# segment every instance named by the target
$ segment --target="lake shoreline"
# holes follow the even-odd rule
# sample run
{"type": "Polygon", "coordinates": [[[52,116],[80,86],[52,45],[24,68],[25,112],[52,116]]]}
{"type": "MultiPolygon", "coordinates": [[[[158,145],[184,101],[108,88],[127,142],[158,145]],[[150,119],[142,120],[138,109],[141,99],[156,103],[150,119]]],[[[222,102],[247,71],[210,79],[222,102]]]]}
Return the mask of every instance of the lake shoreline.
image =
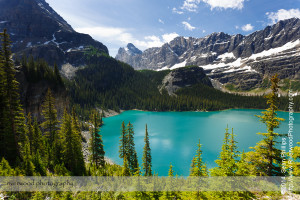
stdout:
{"type": "MultiPolygon", "coordinates": [[[[107,118],[119,115],[123,113],[124,112],[129,111],[133,111],[150,112],[218,112],[222,111],[237,110],[241,109],[256,110],[264,111],[267,109],[250,108],[230,108],[228,109],[220,110],[206,111],[202,111],[200,110],[196,111],[190,110],[192,111],[156,111],[144,110],[136,109],[124,110],[120,110],[120,112],[119,112],[112,110],[108,109],[107,111],[100,109],[99,110],[101,113],[103,110],[104,116],[104,118],[107,118]]],[[[285,112],[289,113],[289,111],[279,110],[277,111],[280,112],[285,112]]],[[[293,111],[293,113],[300,113],[300,111],[296,112],[297,111],[293,111]]]]}

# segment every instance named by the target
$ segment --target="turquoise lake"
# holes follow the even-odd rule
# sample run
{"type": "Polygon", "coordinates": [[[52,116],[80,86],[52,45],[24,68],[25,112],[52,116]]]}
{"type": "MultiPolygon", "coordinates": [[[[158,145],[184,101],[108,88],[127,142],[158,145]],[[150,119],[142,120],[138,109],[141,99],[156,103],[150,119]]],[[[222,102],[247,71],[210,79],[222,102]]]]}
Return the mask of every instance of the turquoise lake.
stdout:
{"type": "MultiPolygon", "coordinates": [[[[232,110],[205,112],[159,112],[137,111],[126,111],[116,116],[104,118],[104,125],[101,129],[106,156],[110,158],[116,163],[121,165],[122,161],[118,155],[121,125],[124,120],[126,124],[130,121],[134,126],[136,150],[138,155],[140,165],[141,165],[144,142],[145,128],[145,124],[147,124],[150,137],[150,144],[152,156],[152,169],[160,176],[167,176],[170,163],[175,167],[173,168],[178,175],[187,176],[189,172],[191,161],[196,152],[198,140],[200,139],[202,145],[203,157],[203,161],[206,162],[208,169],[216,166],[215,161],[218,157],[220,152],[226,126],[228,125],[229,130],[233,129],[240,150],[250,151],[249,147],[253,147],[256,143],[262,139],[262,136],[255,134],[259,132],[265,132],[266,128],[255,115],[260,115],[262,110],[242,109],[232,109],[232,110]]],[[[294,113],[294,145],[300,141],[300,113],[294,113]]],[[[278,112],[278,116],[285,119],[277,130],[278,133],[288,133],[289,112],[278,112]]]]}

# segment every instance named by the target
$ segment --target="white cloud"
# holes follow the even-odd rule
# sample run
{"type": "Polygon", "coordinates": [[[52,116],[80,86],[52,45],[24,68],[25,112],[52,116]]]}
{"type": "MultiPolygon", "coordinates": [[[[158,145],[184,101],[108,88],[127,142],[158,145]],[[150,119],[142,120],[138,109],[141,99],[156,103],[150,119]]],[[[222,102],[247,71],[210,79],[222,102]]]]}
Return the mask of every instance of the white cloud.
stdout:
{"type": "Polygon", "coordinates": [[[100,41],[110,41],[115,40],[113,39],[123,42],[121,43],[126,43],[133,39],[132,35],[129,33],[128,33],[126,29],[113,27],[98,26],[96,27],[87,27],[75,28],[76,31],[89,34],[100,41]]]}
{"type": "Polygon", "coordinates": [[[254,26],[251,25],[251,24],[247,24],[241,27],[243,31],[252,31],[254,27],[254,26]]]}
{"type": "Polygon", "coordinates": [[[153,36],[148,36],[144,37],[145,40],[143,41],[137,40],[133,43],[135,44],[139,47],[149,48],[154,47],[159,47],[163,45],[164,44],[159,37],[152,35],[153,36]]]}
{"type": "Polygon", "coordinates": [[[192,12],[196,12],[198,7],[198,5],[200,2],[200,0],[185,0],[181,8],[182,10],[186,10],[192,12]]]}
{"type": "Polygon", "coordinates": [[[158,19],[159,23],[164,24],[164,21],[160,19],[158,19]]]}
{"type": "Polygon", "coordinates": [[[236,9],[241,9],[243,8],[243,4],[245,0],[204,0],[202,1],[210,5],[211,7],[211,9],[217,8],[221,8],[222,10],[222,8],[227,9],[227,8],[236,9]]]}
{"type": "Polygon", "coordinates": [[[89,34],[94,38],[99,41],[106,43],[114,44],[114,46],[124,46],[128,44],[128,43],[132,43],[140,49],[142,50],[153,47],[159,47],[175,38],[175,37],[179,36],[176,32],[171,33],[167,33],[160,36],[151,35],[149,36],[145,36],[144,38],[140,39],[135,38],[130,32],[130,30],[122,28],[112,27],[100,26],[96,26],[98,27],[92,27],[76,28],[75,30],[79,32],[89,34]]]}
{"type": "Polygon", "coordinates": [[[202,33],[206,33],[206,30],[203,30],[202,33]]]}
{"type": "Polygon", "coordinates": [[[185,30],[193,31],[196,27],[192,26],[192,25],[185,21],[182,22],[182,23],[184,26],[185,30]]]}
{"type": "Polygon", "coordinates": [[[177,33],[174,32],[172,33],[162,35],[163,41],[163,42],[167,43],[171,41],[175,38],[179,36],[177,33]]]}
{"type": "Polygon", "coordinates": [[[238,29],[239,29],[239,26],[236,25],[235,28],[238,29]]]}
{"type": "Polygon", "coordinates": [[[293,18],[300,18],[300,10],[298,9],[291,9],[289,10],[281,9],[276,12],[269,12],[271,13],[267,12],[266,14],[268,18],[272,21],[272,24],[279,22],[277,21],[293,18]]]}
{"type": "Polygon", "coordinates": [[[188,21],[192,20],[191,19],[191,17],[188,17],[188,21]]]}
{"type": "Polygon", "coordinates": [[[173,13],[179,14],[183,14],[185,12],[181,11],[180,11],[174,7],[172,10],[173,13]]]}

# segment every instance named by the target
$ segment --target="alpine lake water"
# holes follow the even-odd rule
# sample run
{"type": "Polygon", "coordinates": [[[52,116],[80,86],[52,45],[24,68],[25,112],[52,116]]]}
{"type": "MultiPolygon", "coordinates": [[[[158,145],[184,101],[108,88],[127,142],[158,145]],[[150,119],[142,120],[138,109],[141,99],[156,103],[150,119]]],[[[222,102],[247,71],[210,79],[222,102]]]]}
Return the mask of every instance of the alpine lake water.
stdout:
{"type": "MultiPolygon", "coordinates": [[[[262,136],[255,134],[259,132],[266,132],[266,126],[254,115],[261,115],[262,110],[244,109],[230,109],[232,110],[205,112],[157,112],[139,111],[133,110],[124,112],[119,115],[102,119],[105,122],[101,130],[106,155],[116,163],[122,165],[122,159],[119,158],[119,144],[122,120],[126,125],[129,121],[133,124],[134,130],[135,145],[138,156],[140,166],[141,166],[143,153],[145,130],[145,125],[148,124],[148,129],[152,158],[152,170],[160,176],[167,176],[170,163],[174,166],[175,173],[181,176],[188,176],[192,159],[195,155],[199,138],[202,145],[203,159],[209,169],[216,166],[215,162],[219,155],[224,137],[225,129],[228,124],[230,134],[232,127],[238,143],[239,151],[250,151],[249,147],[254,147],[258,141],[262,140],[262,136]]],[[[300,113],[294,113],[293,140],[295,146],[296,142],[300,142],[300,113]]],[[[283,134],[288,132],[289,116],[289,112],[278,112],[278,116],[285,119],[276,131],[283,134]]],[[[286,145],[287,151],[289,146],[286,145]]]]}

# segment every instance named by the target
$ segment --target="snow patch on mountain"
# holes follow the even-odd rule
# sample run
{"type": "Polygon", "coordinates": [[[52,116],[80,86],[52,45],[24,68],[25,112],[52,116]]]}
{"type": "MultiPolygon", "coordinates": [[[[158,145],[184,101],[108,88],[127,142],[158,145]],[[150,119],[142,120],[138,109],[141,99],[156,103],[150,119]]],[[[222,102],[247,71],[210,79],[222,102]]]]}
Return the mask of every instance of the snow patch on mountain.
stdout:
{"type": "Polygon", "coordinates": [[[250,59],[256,60],[257,58],[266,57],[276,54],[281,53],[287,50],[294,48],[299,45],[300,45],[300,39],[297,40],[293,42],[289,42],[284,45],[280,47],[274,48],[267,50],[264,51],[256,54],[252,54],[249,58],[250,59]]]}
{"type": "Polygon", "coordinates": [[[229,58],[236,58],[232,52],[228,53],[228,52],[221,55],[218,56],[218,59],[222,59],[220,60],[224,61],[229,58]]]}
{"type": "Polygon", "coordinates": [[[174,65],[170,68],[171,70],[183,67],[185,67],[187,63],[187,60],[186,60],[182,62],[174,65]]]}

